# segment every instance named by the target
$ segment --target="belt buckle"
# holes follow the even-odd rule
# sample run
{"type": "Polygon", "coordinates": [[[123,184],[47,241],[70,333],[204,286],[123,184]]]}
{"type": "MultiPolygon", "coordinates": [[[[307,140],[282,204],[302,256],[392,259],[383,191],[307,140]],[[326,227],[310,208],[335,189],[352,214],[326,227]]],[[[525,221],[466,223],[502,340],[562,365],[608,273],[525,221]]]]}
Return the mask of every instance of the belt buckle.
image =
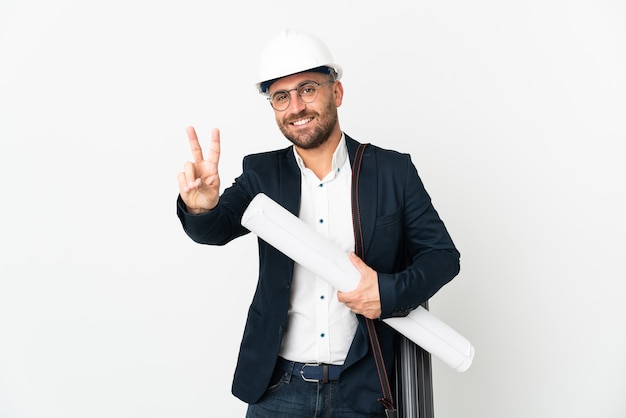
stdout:
{"type": "Polygon", "coordinates": [[[328,366],[326,365],[322,365],[324,368],[323,372],[324,376],[324,380],[306,378],[304,375],[304,371],[305,367],[317,367],[321,365],[320,363],[304,363],[300,370],[300,375],[303,380],[307,382],[318,383],[321,381],[325,382],[323,383],[328,383],[328,366]]]}

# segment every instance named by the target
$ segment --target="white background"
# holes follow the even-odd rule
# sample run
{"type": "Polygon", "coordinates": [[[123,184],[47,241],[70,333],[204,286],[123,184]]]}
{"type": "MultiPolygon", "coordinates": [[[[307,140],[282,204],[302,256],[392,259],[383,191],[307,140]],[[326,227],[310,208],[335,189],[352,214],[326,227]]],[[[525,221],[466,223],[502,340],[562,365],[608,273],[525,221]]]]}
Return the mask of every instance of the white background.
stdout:
{"type": "Polygon", "coordinates": [[[434,393],[436,418],[483,418],[626,417],[626,314],[624,308],[625,167],[623,146],[626,136],[626,4],[622,1],[584,0],[477,1],[447,0],[432,2],[154,1],[0,0],[0,418],[200,417],[243,416],[246,406],[229,393],[246,312],[256,283],[256,243],[252,235],[221,248],[196,245],[184,235],[175,214],[176,174],[190,157],[184,127],[195,124],[206,145],[212,127],[222,129],[221,173],[224,187],[239,173],[244,154],[288,145],[275,126],[271,109],[253,89],[261,47],[284,26],[312,31],[325,40],[344,69],[345,100],[340,110],[342,128],[358,140],[409,152],[462,254],[462,273],[431,300],[431,311],[473,342],[477,354],[469,371],[459,374],[434,358],[434,393]]]}

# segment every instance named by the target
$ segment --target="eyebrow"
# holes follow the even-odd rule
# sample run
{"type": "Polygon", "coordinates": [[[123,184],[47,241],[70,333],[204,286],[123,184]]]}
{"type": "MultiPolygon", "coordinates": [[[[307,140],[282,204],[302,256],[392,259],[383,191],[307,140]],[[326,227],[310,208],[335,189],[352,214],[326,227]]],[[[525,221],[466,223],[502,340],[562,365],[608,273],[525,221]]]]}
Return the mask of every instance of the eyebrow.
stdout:
{"type": "Polygon", "coordinates": [[[321,84],[323,83],[313,80],[306,80],[298,84],[294,87],[290,89],[280,89],[273,92],[269,93],[270,95],[274,95],[275,93],[289,91],[296,89],[306,84],[311,83],[317,84],[321,84]]]}

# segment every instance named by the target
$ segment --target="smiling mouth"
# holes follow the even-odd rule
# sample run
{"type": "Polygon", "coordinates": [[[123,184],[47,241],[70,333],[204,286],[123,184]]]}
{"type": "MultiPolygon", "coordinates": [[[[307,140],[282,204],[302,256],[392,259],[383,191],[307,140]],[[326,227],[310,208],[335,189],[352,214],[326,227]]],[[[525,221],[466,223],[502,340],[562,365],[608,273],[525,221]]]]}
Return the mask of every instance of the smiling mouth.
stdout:
{"type": "Polygon", "coordinates": [[[298,126],[302,126],[310,122],[313,118],[309,118],[300,119],[290,123],[292,124],[290,125],[298,126]]]}

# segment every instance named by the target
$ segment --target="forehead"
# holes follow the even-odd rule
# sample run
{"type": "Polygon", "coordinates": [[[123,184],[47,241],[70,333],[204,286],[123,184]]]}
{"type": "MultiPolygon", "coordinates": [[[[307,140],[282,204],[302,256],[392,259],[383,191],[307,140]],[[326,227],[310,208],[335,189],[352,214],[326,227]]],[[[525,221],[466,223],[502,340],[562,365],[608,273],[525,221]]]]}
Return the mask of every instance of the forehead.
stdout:
{"type": "Polygon", "coordinates": [[[277,80],[270,86],[269,91],[271,93],[280,90],[286,90],[291,89],[296,87],[303,82],[308,81],[314,81],[320,83],[326,81],[328,75],[315,72],[304,72],[284,77],[277,80]]]}

